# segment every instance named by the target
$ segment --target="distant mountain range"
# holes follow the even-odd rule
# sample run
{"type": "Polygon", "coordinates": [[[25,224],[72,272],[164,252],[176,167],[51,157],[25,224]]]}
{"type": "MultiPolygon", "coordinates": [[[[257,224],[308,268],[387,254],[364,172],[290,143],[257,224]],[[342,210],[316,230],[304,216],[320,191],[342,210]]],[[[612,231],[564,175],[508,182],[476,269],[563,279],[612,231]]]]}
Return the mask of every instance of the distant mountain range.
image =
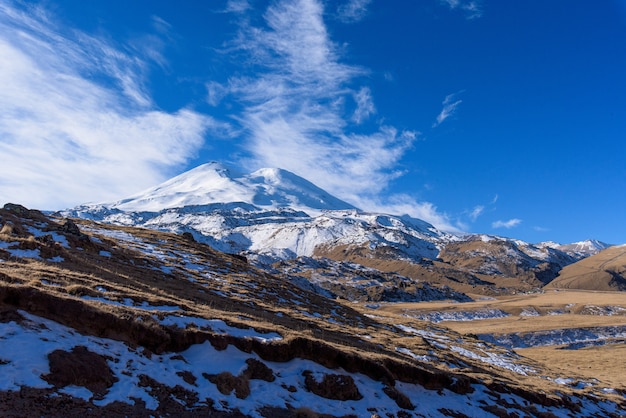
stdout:
{"type": "Polygon", "coordinates": [[[563,245],[552,242],[533,244],[513,239],[487,235],[462,235],[447,233],[422,220],[404,216],[364,212],[324,191],[307,180],[285,170],[274,168],[261,169],[249,174],[242,174],[215,161],[200,166],[136,195],[116,202],[84,205],[59,212],[61,216],[82,218],[119,225],[136,226],[178,233],[190,233],[195,239],[223,252],[244,255],[251,261],[267,267],[276,262],[289,263],[303,257],[323,257],[341,262],[350,261],[390,272],[399,272],[415,279],[431,281],[463,292],[474,289],[481,283],[481,292],[512,292],[539,287],[553,280],[563,268],[610,246],[598,241],[586,241],[563,245]]]}

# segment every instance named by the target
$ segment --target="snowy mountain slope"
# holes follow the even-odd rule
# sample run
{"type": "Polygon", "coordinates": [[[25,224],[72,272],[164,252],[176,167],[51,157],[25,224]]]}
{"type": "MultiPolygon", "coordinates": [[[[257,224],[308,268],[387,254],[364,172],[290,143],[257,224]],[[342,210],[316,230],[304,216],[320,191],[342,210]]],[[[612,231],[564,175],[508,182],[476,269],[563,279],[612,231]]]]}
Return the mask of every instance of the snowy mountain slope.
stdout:
{"type": "Polygon", "coordinates": [[[483,235],[468,236],[462,241],[451,243],[442,250],[440,257],[443,261],[475,273],[513,277],[531,276],[542,283],[547,283],[553,279],[564,266],[574,263],[579,259],[555,248],[544,246],[537,246],[521,241],[483,235]]]}
{"type": "Polygon", "coordinates": [[[441,243],[456,239],[453,235],[447,234],[420,220],[379,214],[364,213],[325,192],[306,180],[284,170],[276,169],[262,169],[247,175],[238,174],[218,163],[209,163],[193,169],[142,193],[117,202],[85,205],[59,213],[64,216],[78,217],[121,225],[131,225],[175,232],[191,232],[198,241],[205,242],[222,251],[234,253],[251,252],[269,257],[271,260],[311,256],[319,244],[362,244],[370,241],[374,245],[386,245],[398,248],[407,259],[436,258],[441,243]]]}
{"type": "Polygon", "coordinates": [[[286,278],[259,270],[238,257],[217,252],[182,235],[47,217],[14,205],[0,211],[0,373],[0,416],[236,416],[243,417],[347,416],[434,417],[465,416],[618,416],[626,411],[624,399],[604,391],[604,385],[591,381],[583,388],[555,383],[562,377],[546,367],[507,350],[404,316],[382,316],[365,307],[324,298],[295,286],[286,278]]]}
{"type": "Polygon", "coordinates": [[[393,258],[414,265],[427,260],[443,261],[436,275],[449,278],[452,270],[453,280],[476,284],[485,280],[493,282],[492,291],[528,290],[526,285],[519,287],[514,279],[501,286],[487,277],[522,278],[532,286],[539,287],[553,279],[563,267],[600,250],[607,244],[589,241],[566,245],[551,243],[530,244],[519,240],[486,235],[454,235],[440,231],[426,222],[408,217],[363,212],[332,196],[306,180],[282,169],[262,169],[250,174],[242,174],[213,161],[198,167],[139,194],[117,202],[87,205],[59,212],[63,216],[83,218],[120,225],[137,226],[178,233],[189,232],[199,241],[225,252],[245,255],[259,264],[269,265],[274,261],[333,254],[333,260],[342,261],[336,247],[363,254],[367,265],[379,268],[372,260],[393,258]]]}
{"type": "Polygon", "coordinates": [[[159,212],[165,209],[207,205],[218,203],[244,203],[265,209],[290,208],[296,211],[304,211],[312,215],[323,210],[332,210],[355,209],[351,205],[336,198],[304,179],[284,170],[265,168],[245,175],[214,161],[197,167],[171,179],[158,186],[112,204],[103,204],[102,206],[127,212],[159,212]]]}
{"type": "Polygon", "coordinates": [[[593,255],[611,246],[612,245],[596,240],[587,240],[568,244],[561,244],[550,242],[537,244],[540,246],[554,248],[567,253],[579,259],[593,255]]]}

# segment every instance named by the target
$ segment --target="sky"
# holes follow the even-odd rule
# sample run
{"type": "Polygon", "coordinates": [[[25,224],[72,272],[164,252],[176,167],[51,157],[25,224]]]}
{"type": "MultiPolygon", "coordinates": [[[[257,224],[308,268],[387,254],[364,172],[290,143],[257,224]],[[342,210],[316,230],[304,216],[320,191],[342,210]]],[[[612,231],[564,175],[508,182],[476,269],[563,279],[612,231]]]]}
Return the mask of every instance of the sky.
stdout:
{"type": "Polygon", "coordinates": [[[0,0],[0,203],[11,202],[45,210],[57,210],[89,202],[115,201],[136,193],[201,164],[215,160],[249,173],[261,167],[283,167],[359,208],[423,219],[446,231],[493,234],[534,242],[551,241],[566,243],[594,238],[614,245],[626,242],[626,1],[454,0],[310,0],[270,1],[60,0],[26,1],[0,0]]]}

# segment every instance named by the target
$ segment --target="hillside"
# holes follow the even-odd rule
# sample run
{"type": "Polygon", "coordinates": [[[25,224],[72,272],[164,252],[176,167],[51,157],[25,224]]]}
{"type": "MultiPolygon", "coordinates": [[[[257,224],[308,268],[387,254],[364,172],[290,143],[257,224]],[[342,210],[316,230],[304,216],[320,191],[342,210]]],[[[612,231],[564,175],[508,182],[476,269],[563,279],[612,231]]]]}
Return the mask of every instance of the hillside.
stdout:
{"type": "Polygon", "coordinates": [[[555,289],[561,288],[566,289],[624,291],[626,290],[626,246],[622,245],[608,248],[594,255],[567,266],[560,271],[558,277],[545,287],[555,289]]]}
{"type": "Polygon", "coordinates": [[[406,316],[379,314],[364,305],[329,299],[299,287],[282,274],[270,274],[249,264],[243,257],[221,253],[184,235],[45,216],[17,205],[7,205],[0,212],[0,338],[0,370],[4,376],[0,390],[0,413],[4,416],[264,416],[418,416],[553,415],[617,416],[625,411],[623,398],[596,381],[580,386],[559,383],[558,377],[544,364],[524,358],[510,350],[486,344],[468,336],[406,316]]]}

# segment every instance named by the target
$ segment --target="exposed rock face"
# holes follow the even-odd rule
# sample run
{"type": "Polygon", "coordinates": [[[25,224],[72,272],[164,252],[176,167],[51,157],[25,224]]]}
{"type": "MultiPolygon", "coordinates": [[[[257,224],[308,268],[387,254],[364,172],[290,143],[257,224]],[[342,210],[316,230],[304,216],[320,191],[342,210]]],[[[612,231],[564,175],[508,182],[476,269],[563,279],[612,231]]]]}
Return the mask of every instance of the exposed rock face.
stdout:
{"type": "Polygon", "coordinates": [[[95,394],[102,395],[117,381],[106,361],[102,356],[89,351],[86,347],[78,346],[73,348],[71,352],[60,350],[56,350],[49,354],[48,357],[50,368],[50,373],[42,377],[47,381],[57,387],[63,387],[72,385],[85,387],[95,394]]]}
{"type": "Polygon", "coordinates": [[[236,397],[240,399],[246,399],[250,394],[249,380],[239,376],[235,376],[229,372],[223,372],[218,374],[202,374],[206,379],[215,384],[220,392],[225,395],[229,395],[234,391],[236,397]]]}
{"type": "Polygon", "coordinates": [[[396,387],[386,386],[383,388],[383,392],[397,403],[400,408],[412,410],[416,408],[415,407],[407,396],[400,392],[396,387]]]}
{"type": "Polygon", "coordinates": [[[66,219],[64,224],[61,227],[61,231],[65,232],[65,233],[74,235],[79,236],[83,235],[82,234],[80,230],[76,224],[70,219],[66,219]]]}
{"type": "Polygon", "coordinates": [[[275,382],[275,377],[273,371],[266,365],[262,362],[253,358],[246,359],[247,368],[238,376],[234,376],[231,372],[224,372],[217,374],[209,374],[203,373],[203,377],[216,385],[221,394],[229,395],[234,391],[236,397],[240,399],[246,399],[250,394],[250,379],[262,380],[266,382],[275,382]]]}
{"type": "Polygon", "coordinates": [[[264,363],[260,361],[252,358],[246,360],[247,367],[243,374],[250,379],[254,379],[261,380],[268,382],[274,382],[275,378],[273,371],[264,363]]]}
{"type": "Polygon", "coordinates": [[[347,375],[329,374],[324,374],[321,381],[316,380],[312,372],[307,370],[302,373],[305,378],[305,384],[307,389],[315,394],[324,398],[343,401],[352,400],[359,400],[363,398],[356,385],[352,377],[347,375]]]}

